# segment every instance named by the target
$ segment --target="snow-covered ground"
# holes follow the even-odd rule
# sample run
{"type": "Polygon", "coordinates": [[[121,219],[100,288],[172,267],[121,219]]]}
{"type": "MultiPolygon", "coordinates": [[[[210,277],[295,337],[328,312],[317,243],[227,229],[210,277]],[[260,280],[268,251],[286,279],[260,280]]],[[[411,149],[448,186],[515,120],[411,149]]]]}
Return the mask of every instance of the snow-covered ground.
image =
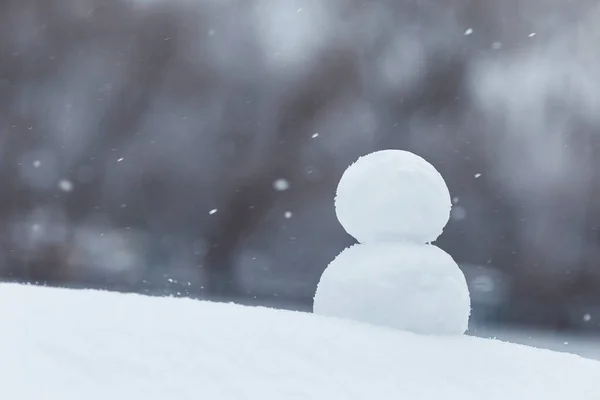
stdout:
{"type": "Polygon", "coordinates": [[[549,349],[554,351],[565,352],[600,361],[600,335],[556,332],[544,331],[544,330],[489,327],[475,327],[468,333],[471,335],[486,338],[496,338],[500,340],[527,345],[543,349],[549,349]]]}
{"type": "Polygon", "coordinates": [[[212,399],[389,399],[500,400],[561,399],[600,400],[600,363],[575,356],[468,336],[428,336],[304,313],[170,298],[154,298],[95,291],[83,291],[0,284],[0,398],[14,400],[51,400],[212,399]]]}

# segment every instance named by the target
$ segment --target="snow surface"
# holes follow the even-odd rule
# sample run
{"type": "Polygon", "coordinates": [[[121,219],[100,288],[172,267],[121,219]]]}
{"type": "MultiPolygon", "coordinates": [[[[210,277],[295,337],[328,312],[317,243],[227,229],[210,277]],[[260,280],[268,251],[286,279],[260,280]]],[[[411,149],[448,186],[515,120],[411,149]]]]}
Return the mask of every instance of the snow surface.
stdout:
{"type": "Polygon", "coordinates": [[[462,334],[467,330],[470,311],[470,298],[466,280],[462,272],[450,255],[434,245],[405,243],[392,243],[374,244],[356,244],[344,250],[326,268],[319,282],[314,300],[314,312],[321,315],[341,317],[425,334],[462,334]]]}
{"type": "Polygon", "coordinates": [[[158,298],[93,291],[83,291],[0,284],[0,398],[14,400],[126,400],[139,399],[154,400],[305,399],[518,400],[542,399],[547,400],[600,400],[600,363],[575,356],[468,336],[426,336],[311,314],[171,298],[158,298]]]}
{"type": "Polygon", "coordinates": [[[368,243],[395,240],[408,240],[417,243],[426,243],[435,241],[442,232],[450,217],[451,202],[450,193],[442,176],[432,165],[421,157],[410,152],[401,150],[382,150],[361,157],[345,171],[338,185],[335,203],[337,217],[344,229],[361,243],[368,243]]]}

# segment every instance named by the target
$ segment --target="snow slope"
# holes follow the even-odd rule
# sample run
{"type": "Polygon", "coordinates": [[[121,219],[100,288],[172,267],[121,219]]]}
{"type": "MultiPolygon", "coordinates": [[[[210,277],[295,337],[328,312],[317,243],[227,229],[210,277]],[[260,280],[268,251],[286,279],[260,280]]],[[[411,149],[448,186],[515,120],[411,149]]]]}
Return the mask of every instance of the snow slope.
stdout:
{"type": "Polygon", "coordinates": [[[467,336],[421,336],[401,331],[304,313],[168,298],[158,298],[93,291],[81,291],[0,284],[0,399],[21,400],[85,400],[288,399],[319,399],[504,400],[557,399],[600,400],[600,363],[571,355],[467,336]]]}

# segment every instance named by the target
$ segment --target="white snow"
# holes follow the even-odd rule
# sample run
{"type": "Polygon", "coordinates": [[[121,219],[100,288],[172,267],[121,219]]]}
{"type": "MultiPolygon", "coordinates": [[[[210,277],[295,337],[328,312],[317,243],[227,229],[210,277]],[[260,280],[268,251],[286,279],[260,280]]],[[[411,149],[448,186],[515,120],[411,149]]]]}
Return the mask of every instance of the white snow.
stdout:
{"type": "Polygon", "coordinates": [[[321,399],[500,400],[563,399],[598,400],[600,363],[575,356],[496,341],[465,336],[426,336],[309,314],[171,298],[158,298],[93,291],[80,291],[0,284],[0,398],[10,400],[140,400],[321,399]]]}
{"type": "Polygon", "coordinates": [[[281,178],[277,179],[273,182],[273,188],[277,191],[285,191],[289,189],[290,188],[290,184],[288,180],[281,178]]]}
{"type": "Polygon", "coordinates": [[[73,190],[73,186],[72,182],[66,179],[61,179],[58,184],[59,189],[65,192],[69,192],[73,190]]]}
{"type": "Polygon", "coordinates": [[[215,209],[211,209],[209,212],[209,215],[213,215],[217,213],[218,211],[218,209],[214,208],[215,209]]]}
{"type": "Polygon", "coordinates": [[[360,158],[345,171],[339,183],[335,200],[336,214],[341,224],[348,233],[362,243],[396,240],[407,240],[419,243],[434,242],[440,234],[450,217],[451,201],[450,194],[443,178],[431,164],[422,158],[410,152],[399,150],[384,150],[369,154],[360,158]]]}
{"type": "Polygon", "coordinates": [[[470,299],[465,277],[450,255],[433,245],[404,243],[386,243],[382,244],[358,244],[344,250],[325,270],[318,285],[314,300],[314,312],[318,314],[353,319],[378,325],[387,326],[422,334],[463,334],[467,329],[470,312],[470,299]]]}
{"type": "Polygon", "coordinates": [[[383,150],[362,157],[345,171],[339,184],[335,203],[338,219],[345,229],[361,243],[343,251],[331,262],[322,275],[314,297],[314,310],[316,314],[346,318],[423,334],[463,334],[467,329],[470,312],[470,298],[465,276],[449,254],[427,242],[436,240],[448,221],[452,205],[449,191],[443,178],[435,168],[422,158],[410,152],[398,150],[383,150]]]}

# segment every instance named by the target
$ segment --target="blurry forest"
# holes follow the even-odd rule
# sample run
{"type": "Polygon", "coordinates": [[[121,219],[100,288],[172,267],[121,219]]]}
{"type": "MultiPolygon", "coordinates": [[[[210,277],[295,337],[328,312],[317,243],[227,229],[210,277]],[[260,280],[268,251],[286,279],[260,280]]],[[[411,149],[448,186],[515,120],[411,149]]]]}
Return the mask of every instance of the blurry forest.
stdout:
{"type": "Polygon", "coordinates": [[[463,265],[472,285],[476,315],[488,321],[537,325],[561,329],[600,329],[600,8],[598,0],[410,0],[389,1],[325,0],[0,0],[0,277],[4,280],[206,298],[309,310],[319,276],[330,260],[353,241],[338,224],[332,207],[336,184],[344,169],[361,154],[388,147],[413,150],[433,163],[445,177],[454,198],[452,219],[438,243],[463,265]]]}

